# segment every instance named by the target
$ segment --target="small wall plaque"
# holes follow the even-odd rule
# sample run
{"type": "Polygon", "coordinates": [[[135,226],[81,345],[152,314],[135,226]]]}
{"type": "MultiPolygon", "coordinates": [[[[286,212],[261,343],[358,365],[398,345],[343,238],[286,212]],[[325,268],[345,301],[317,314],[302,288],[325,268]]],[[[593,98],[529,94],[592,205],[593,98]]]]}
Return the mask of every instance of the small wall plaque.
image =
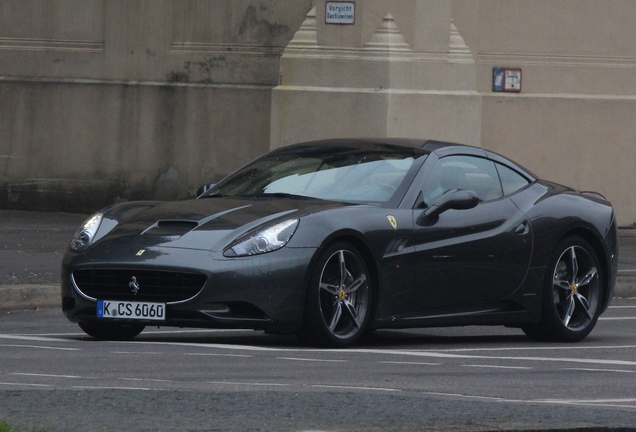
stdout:
{"type": "Polygon", "coordinates": [[[493,70],[493,92],[521,92],[522,84],[522,70],[519,68],[509,68],[495,67],[493,70]]]}
{"type": "Polygon", "coordinates": [[[355,24],[355,2],[331,1],[327,1],[325,5],[325,24],[350,25],[355,24]]]}

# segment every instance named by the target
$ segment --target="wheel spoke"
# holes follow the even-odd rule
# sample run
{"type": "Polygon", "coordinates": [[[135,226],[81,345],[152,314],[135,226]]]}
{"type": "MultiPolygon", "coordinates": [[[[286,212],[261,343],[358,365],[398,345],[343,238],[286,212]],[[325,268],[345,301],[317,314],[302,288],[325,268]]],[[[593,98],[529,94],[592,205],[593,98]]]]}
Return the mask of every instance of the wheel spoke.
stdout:
{"type": "Polygon", "coordinates": [[[347,273],[345,258],[344,251],[340,251],[339,254],[340,274],[340,287],[344,286],[348,272],[347,273]]]}
{"type": "Polygon", "coordinates": [[[566,280],[561,279],[557,279],[555,278],[553,282],[554,286],[562,289],[567,291],[571,291],[572,289],[572,287],[570,283],[566,280]]]}
{"type": "Polygon", "coordinates": [[[320,289],[325,291],[333,295],[338,295],[339,291],[338,287],[335,285],[325,282],[321,282],[320,285],[320,289]]]}
{"type": "Polygon", "coordinates": [[[582,286],[589,284],[593,278],[597,275],[597,269],[594,267],[592,267],[581,280],[577,284],[579,287],[582,286]]]}
{"type": "Polygon", "coordinates": [[[567,311],[564,317],[563,322],[566,327],[568,326],[571,319],[573,315],[575,308],[575,303],[574,298],[571,294],[566,300],[566,302],[570,304],[567,305],[567,311]]]}
{"type": "Polygon", "coordinates": [[[354,305],[350,302],[346,300],[345,299],[344,304],[346,309],[355,323],[356,327],[360,328],[361,324],[361,323],[359,319],[358,314],[356,310],[354,305]]]}
{"type": "Polygon", "coordinates": [[[334,332],[336,327],[339,322],[342,315],[342,301],[337,301],[335,306],[335,310],[330,323],[329,324],[329,328],[332,333],[334,332]]]}
{"type": "Polygon", "coordinates": [[[572,275],[571,284],[573,285],[575,284],[579,269],[578,266],[578,262],[575,249],[574,247],[570,247],[570,255],[571,263],[572,275]]]}
{"type": "Polygon", "coordinates": [[[351,283],[345,288],[345,293],[350,294],[358,290],[358,289],[365,284],[367,279],[365,274],[361,274],[358,278],[351,283]]]}
{"type": "Polygon", "coordinates": [[[590,306],[587,300],[584,296],[579,293],[575,293],[575,297],[578,301],[582,307],[583,310],[588,319],[592,319],[592,316],[590,312],[590,306]]]}

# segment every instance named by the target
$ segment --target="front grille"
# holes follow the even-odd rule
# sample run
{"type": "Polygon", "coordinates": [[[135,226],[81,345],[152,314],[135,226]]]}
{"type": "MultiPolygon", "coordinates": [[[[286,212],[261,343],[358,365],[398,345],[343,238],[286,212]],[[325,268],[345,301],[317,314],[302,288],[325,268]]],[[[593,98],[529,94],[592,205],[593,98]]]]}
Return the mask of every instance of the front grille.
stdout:
{"type": "Polygon", "coordinates": [[[78,290],[84,295],[93,299],[128,301],[138,301],[167,303],[184,301],[193,297],[200,292],[206,281],[206,276],[202,274],[165,271],[122,269],[93,269],[89,270],[77,270],[73,272],[73,279],[78,290]],[[137,284],[139,288],[135,295],[132,285],[133,279],[137,284]]]}

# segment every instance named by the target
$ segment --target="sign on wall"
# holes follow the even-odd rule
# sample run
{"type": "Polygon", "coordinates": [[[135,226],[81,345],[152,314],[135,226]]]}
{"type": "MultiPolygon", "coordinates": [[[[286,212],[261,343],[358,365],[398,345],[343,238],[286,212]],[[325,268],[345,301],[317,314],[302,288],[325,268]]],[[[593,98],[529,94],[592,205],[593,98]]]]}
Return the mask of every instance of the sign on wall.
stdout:
{"type": "Polygon", "coordinates": [[[522,70],[519,68],[507,68],[495,67],[493,70],[493,92],[521,92],[521,84],[522,70]]]}
{"type": "Polygon", "coordinates": [[[355,2],[331,1],[327,1],[325,11],[325,23],[328,24],[351,25],[355,24],[355,2]]]}

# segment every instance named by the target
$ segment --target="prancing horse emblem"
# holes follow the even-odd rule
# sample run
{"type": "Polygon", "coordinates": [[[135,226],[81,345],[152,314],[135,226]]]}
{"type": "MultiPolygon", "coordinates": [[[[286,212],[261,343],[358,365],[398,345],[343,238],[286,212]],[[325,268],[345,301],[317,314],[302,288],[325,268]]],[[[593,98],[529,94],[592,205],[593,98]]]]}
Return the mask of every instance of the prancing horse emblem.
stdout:
{"type": "Polygon", "coordinates": [[[395,231],[396,229],[397,231],[397,221],[395,217],[391,215],[387,215],[387,218],[389,222],[395,231]]]}
{"type": "Polygon", "coordinates": [[[129,284],[128,284],[131,289],[133,294],[136,295],[140,289],[140,287],[135,276],[133,276],[129,282],[129,284]]]}

